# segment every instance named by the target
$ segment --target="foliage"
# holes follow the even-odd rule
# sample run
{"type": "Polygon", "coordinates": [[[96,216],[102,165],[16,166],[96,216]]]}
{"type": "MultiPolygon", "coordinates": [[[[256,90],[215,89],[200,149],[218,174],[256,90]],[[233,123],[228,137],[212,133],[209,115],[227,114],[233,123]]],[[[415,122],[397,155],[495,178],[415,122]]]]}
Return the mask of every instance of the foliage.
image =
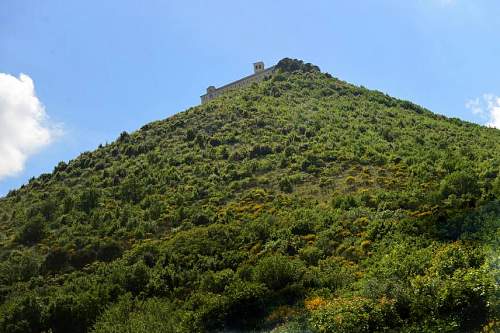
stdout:
{"type": "Polygon", "coordinates": [[[151,298],[144,301],[131,298],[129,294],[126,294],[118,301],[103,313],[92,331],[94,333],[114,333],[129,332],[140,333],[163,332],[182,332],[183,330],[179,323],[179,318],[176,317],[175,307],[167,301],[155,298],[151,298]]]}
{"type": "Polygon", "coordinates": [[[351,298],[337,298],[324,303],[312,309],[312,313],[310,318],[310,322],[313,332],[338,332],[340,333],[386,331],[399,324],[400,320],[398,315],[394,307],[394,301],[383,298],[376,302],[359,297],[351,298]]]}
{"type": "Polygon", "coordinates": [[[41,216],[35,216],[25,223],[20,229],[16,236],[16,240],[20,243],[27,245],[32,245],[37,243],[44,237],[45,231],[45,222],[41,216]]]}
{"type": "Polygon", "coordinates": [[[437,115],[417,105],[335,79],[310,63],[284,58],[271,78],[227,94],[161,121],[151,123],[132,133],[123,132],[114,142],[57,165],[52,173],[42,175],[0,199],[0,332],[196,332],[219,331],[330,332],[400,331],[405,332],[471,332],[495,326],[500,321],[499,255],[500,235],[500,131],[437,115]]]}

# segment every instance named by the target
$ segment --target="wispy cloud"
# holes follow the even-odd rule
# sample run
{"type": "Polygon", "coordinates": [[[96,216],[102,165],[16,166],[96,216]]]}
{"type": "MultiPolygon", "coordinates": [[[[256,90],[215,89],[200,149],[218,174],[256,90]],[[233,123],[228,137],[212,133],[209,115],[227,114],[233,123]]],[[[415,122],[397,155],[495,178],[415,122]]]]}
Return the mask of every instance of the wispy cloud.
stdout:
{"type": "Polygon", "coordinates": [[[498,128],[500,129],[500,97],[493,94],[483,94],[483,96],[473,99],[467,101],[465,105],[467,108],[484,120],[486,126],[498,128]]]}
{"type": "Polygon", "coordinates": [[[476,98],[474,99],[468,100],[465,105],[467,109],[471,110],[473,113],[473,114],[477,115],[484,116],[484,111],[482,106],[482,102],[480,98],[476,98]]]}
{"type": "Polygon", "coordinates": [[[28,75],[20,74],[19,78],[8,74],[0,73],[0,180],[8,176],[12,176],[22,171],[29,156],[38,151],[43,147],[49,145],[60,132],[58,128],[49,124],[44,107],[36,95],[33,81],[28,75]]]}

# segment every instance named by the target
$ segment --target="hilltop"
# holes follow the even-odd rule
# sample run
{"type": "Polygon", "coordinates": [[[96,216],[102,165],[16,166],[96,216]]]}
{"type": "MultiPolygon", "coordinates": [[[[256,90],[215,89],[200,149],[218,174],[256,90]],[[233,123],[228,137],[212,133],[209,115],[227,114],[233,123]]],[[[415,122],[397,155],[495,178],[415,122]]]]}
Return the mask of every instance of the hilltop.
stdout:
{"type": "Polygon", "coordinates": [[[383,93],[351,85],[298,60],[283,59],[269,79],[226,94],[161,121],[151,123],[132,133],[123,132],[116,141],[57,165],[52,173],[41,175],[0,200],[0,332],[195,332],[218,331],[309,332],[444,332],[492,330],[500,318],[498,256],[500,216],[500,131],[438,115],[413,103],[393,98],[383,93]]]}

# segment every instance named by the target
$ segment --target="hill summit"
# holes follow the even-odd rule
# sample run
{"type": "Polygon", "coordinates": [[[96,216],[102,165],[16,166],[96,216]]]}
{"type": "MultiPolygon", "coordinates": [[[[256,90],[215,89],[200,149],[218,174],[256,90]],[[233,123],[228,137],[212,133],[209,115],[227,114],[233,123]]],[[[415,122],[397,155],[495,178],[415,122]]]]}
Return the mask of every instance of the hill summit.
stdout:
{"type": "Polygon", "coordinates": [[[341,81],[300,60],[282,59],[267,79],[226,93],[202,105],[146,125],[134,133],[123,132],[115,142],[84,153],[68,163],[60,162],[51,174],[43,174],[0,200],[0,332],[419,332],[495,331],[499,321],[500,159],[500,131],[438,115],[412,103],[341,81]]]}

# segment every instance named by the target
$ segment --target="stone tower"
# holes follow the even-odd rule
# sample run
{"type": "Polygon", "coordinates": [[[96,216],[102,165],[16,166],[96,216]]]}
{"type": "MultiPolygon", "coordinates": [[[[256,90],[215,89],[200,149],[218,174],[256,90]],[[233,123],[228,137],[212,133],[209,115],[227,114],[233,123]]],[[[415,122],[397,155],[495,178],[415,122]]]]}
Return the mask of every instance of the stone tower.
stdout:
{"type": "Polygon", "coordinates": [[[262,61],[258,61],[260,62],[257,62],[253,64],[254,66],[254,72],[255,74],[260,72],[264,71],[264,63],[262,61]]]}

